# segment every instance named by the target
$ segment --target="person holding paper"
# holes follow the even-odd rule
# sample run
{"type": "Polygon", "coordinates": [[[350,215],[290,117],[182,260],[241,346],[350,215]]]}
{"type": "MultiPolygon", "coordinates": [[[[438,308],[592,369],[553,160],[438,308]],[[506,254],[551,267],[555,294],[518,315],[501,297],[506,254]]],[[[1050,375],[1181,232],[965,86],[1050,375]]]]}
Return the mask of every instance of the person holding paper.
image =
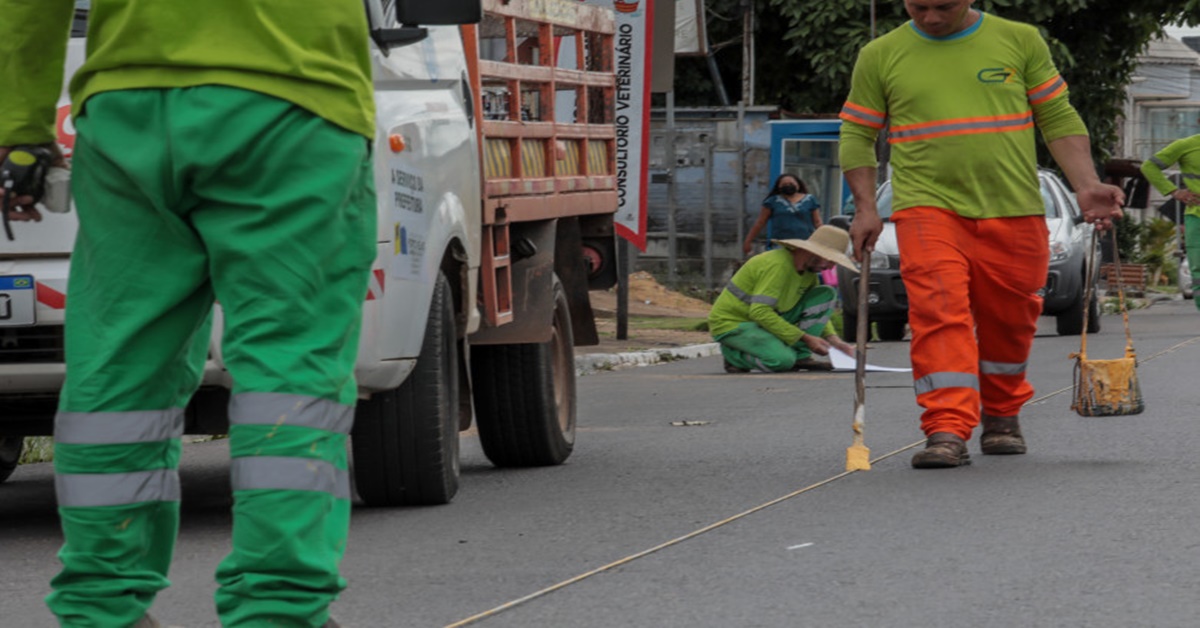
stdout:
{"type": "Polygon", "coordinates": [[[833,226],[819,226],[808,240],[795,239],[773,240],[780,247],[752,257],[737,272],[715,302],[709,316],[709,331],[721,346],[727,373],[743,373],[755,368],[765,372],[780,372],[792,370],[833,370],[829,362],[815,359],[812,354],[827,355],[832,347],[852,355],[856,350],[838,336],[830,320],[837,296],[835,288],[819,285],[818,273],[838,264],[857,272],[857,268],[845,253],[850,245],[848,232],[833,226]]]}

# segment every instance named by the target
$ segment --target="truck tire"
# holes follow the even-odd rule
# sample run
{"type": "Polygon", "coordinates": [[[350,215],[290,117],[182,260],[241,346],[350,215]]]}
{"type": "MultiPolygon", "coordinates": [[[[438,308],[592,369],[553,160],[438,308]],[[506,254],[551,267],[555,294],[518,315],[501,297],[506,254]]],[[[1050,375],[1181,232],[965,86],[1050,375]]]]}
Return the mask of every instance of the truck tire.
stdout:
{"type": "Polygon", "coordinates": [[[368,506],[436,505],[450,503],[459,487],[458,362],[454,313],[449,284],[444,274],[438,273],[421,351],[413,371],[397,389],[375,394],[358,404],[352,439],[354,477],[359,495],[368,506]]]}
{"type": "Polygon", "coordinates": [[[556,276],[553,283],[554,308],[552,336],[548,342],[536,344],[482,345],[472,348],[471,367],[477,425],[484,454],[498,467],[524,467],[557,465],[565,461],[573,451],[576,423],[576,390],[573,343],[569,309],[565,291],[556,276]]]}
{"type": "Polygon", "coordinates": [[[9,478],[17,467],[20,459],[23,447],[24,437],[16,436],[9,436],[0,438],[0,484],[9,478]]]}

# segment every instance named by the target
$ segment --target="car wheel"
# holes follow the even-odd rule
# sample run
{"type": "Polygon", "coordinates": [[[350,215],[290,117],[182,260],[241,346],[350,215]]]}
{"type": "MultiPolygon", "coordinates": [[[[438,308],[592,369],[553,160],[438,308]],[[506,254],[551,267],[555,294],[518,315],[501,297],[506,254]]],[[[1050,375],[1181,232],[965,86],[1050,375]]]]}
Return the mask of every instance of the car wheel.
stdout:
{"type": "MultiPolygon", "coordinates": [[[[1060,312],[1056,316],[1056,330],[1059,335],[1079,335],[1083,332],[1084,324],[1084,295],[1081,293],[1075,301],[1066,309],[1060,312]]],[[[1089,311],[1089,319],[1091,318],[1089,311]]]]}
{"type": "Polygon", "coordinates": [[[880,340],[885,341],[900,341],[904,339],[906,328],[906,321],[879,321],[877,324],[877,330],[880,340]]]}
{"type": "Polygon", "coordinates": [[[857,338],[857,316],[843,312],[843,332],[841,336],[846,342],[856,342],[857,338]]]}
{"type": "Polygon", "coordinates": [[[9,436],[0,438],[0,482],[4,482],[15,470],[18,465],[21,455],[23,447],[24,437],[18,436],[9,436]]]}
{"type": "Polygon", "coordinates": [[[1099,299],[1094,296],[1088,307],[1088,324],[1087,329],[1088,333],[1097,333],[1101,331],[1101,316],[1099,299]]]}
{"type": "Polygon", "coordinates": [[[359,402],[351,441],[357,492],[368,506],[440,505],[451,502],[459,487],[458,358],[454,313],[449,283],[444,274],[438,273],[421,351],[413,371],[397,389],[381,392],[359,402]]]}

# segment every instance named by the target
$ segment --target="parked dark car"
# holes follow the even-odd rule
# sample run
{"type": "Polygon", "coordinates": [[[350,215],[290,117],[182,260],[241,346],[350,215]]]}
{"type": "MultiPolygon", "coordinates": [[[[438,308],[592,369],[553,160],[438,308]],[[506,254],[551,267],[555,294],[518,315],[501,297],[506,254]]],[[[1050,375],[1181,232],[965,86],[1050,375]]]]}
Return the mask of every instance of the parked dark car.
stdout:
{"type": "MultiPolygon", "coordinates": [[[[1056,317],[1056,330],[1061,335],[1078,335],[1083,331],[1085,288],[1084,276],[1093,227],[1084,222],[1075,198],[1058,177],[1048,171],[1039,171],[1038,177],[1045,208],[1049,235],[1050,260],[1046,284],[1039,293],[1043,298],[1043,315],[1056,317]]],[[[868,296],[869,317],[876,325],[880,340],[903,340],[907,321],[908,299],[900,273],[898,244],[893,223],[889,219],[891,214],[892,190],[889,180],[878,188],[876,202],[880,217],[884,219],[884,227],[871,258],[870,285],[868,296]]],[[[856,337],[858,275],[846,269],[838,267],[838,284],[843,307],[844,338],[852,342],[856,337]]],[[[1088,333],[1098,332],[1100,327],[1099,299],[1093,298],[1088,311],[1088,333]]],[[[837,216],[830,223],[849,228],[848,216],[837,216]]],[[[1094,290],[1099,276],[1098,269],[1094,269],[1091,279],[1094,290]]]]}

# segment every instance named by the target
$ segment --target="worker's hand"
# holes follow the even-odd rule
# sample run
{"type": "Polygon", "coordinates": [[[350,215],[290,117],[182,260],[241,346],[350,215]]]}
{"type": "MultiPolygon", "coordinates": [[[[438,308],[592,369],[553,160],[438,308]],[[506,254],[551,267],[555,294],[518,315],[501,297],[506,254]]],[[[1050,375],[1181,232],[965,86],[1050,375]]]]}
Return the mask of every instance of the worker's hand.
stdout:
{"type": "Polygon", "coordinates": [[[753,249],[753,242],[749,241],[744,242],[742,247],[744,255],[749,256],[753,249]]]}
{"type": "MultiPolygon", "coordinates": [[[[10,200],[9,221],[22,222],[29,221],[38,222],[42,221],[42,215],[37,208],[33,198],[29,196],[18,196],[10,200]]],[[[55,155],[53,166],[66,168],[68,165],[57,143],[45,144],[55,155]]],[[[0,164],[6,159],[13,147],[0,147],[0,164]]],[[[0,186],[0,203],[4,202],[5,190],[0,186]]]]}
{"type": "Polygon", "coordinates": [[[1181,188],[1174,191],[1171,195],[1171,197],[1186,205],[1194,206],[1195,205],[1200,205],[1200,194],[1181,188]]]}
{"type": "Polygon", "coordinates": [[[874,207],[858,209],[849,229],[850,238],[853,244],[853,256],[856,261],[861,262],[863,258],[863,251],[874,251],[874,246],[883,228],[883,223],[874,207]]]}
{"type": "Polygon", "coordinates": [[[848,343],[838,336],[831,336],[826,339],[829,345],[847,355],[854,357],[857,350],[855,346],[848,343]]]}
{"type": "Polygon", "coordinates": [[[1104,231],[1112,229],[1113,221],[1123,216],[1121,208],[1124,204],[1125,198],[1124,192],[1117,186],[1098,182],[1088,187],[1076,191],[1077,200],[1082,211],[1085,221],[1095,226],[1097,230],[1104,231]]]}
{"type": "Polygon", "coordinates": [[[830,343],[825,339],[813,334],[805,334],[801,337],[801,341],[815,354],[825,356],[829,354],[830,343]]]}

